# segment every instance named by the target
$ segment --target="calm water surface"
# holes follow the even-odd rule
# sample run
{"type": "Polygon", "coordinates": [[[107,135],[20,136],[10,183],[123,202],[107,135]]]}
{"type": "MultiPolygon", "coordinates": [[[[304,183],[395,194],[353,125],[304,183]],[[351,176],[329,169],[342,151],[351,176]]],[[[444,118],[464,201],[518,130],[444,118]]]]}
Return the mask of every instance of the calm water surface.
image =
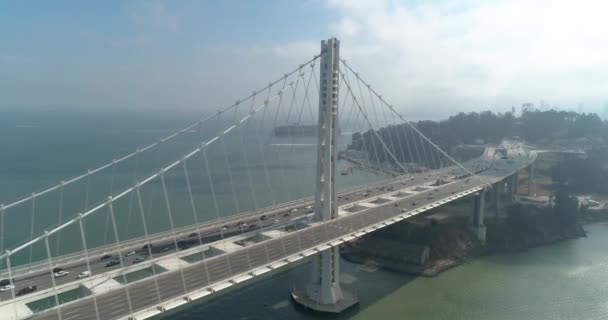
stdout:
{"type": "MultiPolygon", "coordinates": [[[[358,309],[343,315],[340,319],[608,319],[608,223],[585,226],[589,233],[587,237],[515,254],[498,255],[477,259],[433,278],[419,278],[367,268],[342,261],[343,285],[359,296],[361,304],[358,309]]],[[[191,120],[187,116],[139,114],[119,119],[110,115],[90,115],[44,113],[36,115],[16,114],[0,114],[0,203],[6,203],[32,191],[82,173],[86,170],[152,141],[191,120]]],[[[276,201],[311,195],[314,174],[315,148],[272,146],[272,143],[290,143],[294,141],[260,141],[250,134],[244,144],[250,162],[245,166],[240,140],[228,140],[228,158],[235,177],[240,208],[252,208],[255,196],[258,205],[269,204],[266,182],[255,183],[256,194],[252,194],[246,172],[248,165],[256,181],[265,181],[264,169],[269,171],[276,201]],[[267,167],[260,165],[265,156],[267,167]],[[285,178],[291,182],[286,189],[285,178]]],[[[315,319],[319,317],[297,312],[286,298],[290,289],[304,286],[309,276],[307,265],[302,265],[234,292],[217,297],[168,318],[174,320],[211,319],[315,319]]],[[[225,155],[217,145],[210,153],[211,174],[216,184],[221,214],[229,214],[236,209],[228,179],[225,155]]],[[[2,230],[3,246],[8,247],[29,238],[31,224],[31,206],[25,204],[6,217],[8,227],[2,230]]],[[[204,169],[199,158],[189,164],[190,174],[199,178],[193,180],[193,190],[200,221],[214,217],[204,169]]],[[[183,174],[179,171],[168,177],[169,190],[178,226],[192,224],[193,217],[184,194],[183,174]]],[[[38,201],[35,212],[34,231],[39,232],[62,220],[58,215],[59,193],[54,193],[38,201]]],[[[117,167],[114,173],[105,172],[92,179],[91,186],[104,190],[96,196],[102,197],[109,191],[108,182],[115,175],[115,191],[133,181],[134,163],[128,163],[123,167],[117,167]]],[[[138,177],[173,159],[174,155],[189,149],[199,136],[195,134],[153,156],[151,162],[138,162],[138,177]]],[[[161,198],[157,182],[145,190],[146,214],[161,230],[166,218],[163,202],[153,202],[161,198]]],[[[87,186],[84,182],[66,191],[63,220],[90,205],[82,201],[87,186]]],[[[118,209],[119,230],[122,236],[141,233],[141,222],[132,214],[129,202],[125,201],[118,209]]],[[[101,214],[89,223],[90,240],[100,245],[108,241],[107,215],[101,214]]],[[[67,232],[63,239],[56,239],[53,250],[59,254],[80,249],[77,232],[67,232]]],[[[343,187],[380,178],[374,175],[360,172],[340,180],[343,187]]],[[[31,253],[25,252],[14,260],[24,262],[44,256],[45,251],[38,248],[31,253]]]]}
{"type": "MultiPolygon", "coordinates": [[[[374,271],[343,261],[343,283],[360,297],[360,308],[342,316],[337,319],[369,320],[384,319],[460,319],[472,320],[503,319],[608,319],[608,223],[600,223],[584,227],[589,233],[587,238],[576,239],[515,254],[496,255],[480,258],[431,278],[419,278],[378,270],[374,271]]],[[[173,320],[185,320],[210,318],[227,319],[315,319],[321,318],[296,311],[286,298],[291,287],[305,284],[308,276],[308,269],[305,265],[275,276],[265,281],[256,283],[238,292],[230,293],[170,317],[173,320]]]]}

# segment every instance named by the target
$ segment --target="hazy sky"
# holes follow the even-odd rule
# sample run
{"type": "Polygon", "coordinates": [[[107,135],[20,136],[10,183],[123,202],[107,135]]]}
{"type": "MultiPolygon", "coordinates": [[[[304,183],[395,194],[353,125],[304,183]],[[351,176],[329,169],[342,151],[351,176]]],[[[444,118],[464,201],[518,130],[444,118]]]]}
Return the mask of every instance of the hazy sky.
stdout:
{"type": "Polygon", "coordinates": [[[528,101],[538,104],[542,98],[546,103],[576,110],[581,103],[584,111],[607,112],[608,105],[608,1],[515,0],[501,1],[382,1],[378,0],[238,1],[54,1],[0,1],[0,110],[20,108],[121,109],[214,110],[237,99],[318,53],[321,39],[336,35],[342,42],[341,54],[390,101],[413,117],[439,117],[458,111],[489,109],[504,111],[528,101]]]}

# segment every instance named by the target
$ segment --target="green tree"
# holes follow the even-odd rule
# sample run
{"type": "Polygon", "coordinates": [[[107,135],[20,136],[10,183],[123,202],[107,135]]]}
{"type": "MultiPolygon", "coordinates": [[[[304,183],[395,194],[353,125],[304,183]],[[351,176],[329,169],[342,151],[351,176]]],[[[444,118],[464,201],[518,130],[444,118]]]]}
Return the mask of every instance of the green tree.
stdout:
{"type": "Polygon", "coordinates": [[[566,188],[562,187],[557,189],[554,195],[554,204],[553,209],[556,216],[560,219],[568,221],[575,221],[578,217],[580,208],[579,207],[578,199],[569,193],[566,188]]]}

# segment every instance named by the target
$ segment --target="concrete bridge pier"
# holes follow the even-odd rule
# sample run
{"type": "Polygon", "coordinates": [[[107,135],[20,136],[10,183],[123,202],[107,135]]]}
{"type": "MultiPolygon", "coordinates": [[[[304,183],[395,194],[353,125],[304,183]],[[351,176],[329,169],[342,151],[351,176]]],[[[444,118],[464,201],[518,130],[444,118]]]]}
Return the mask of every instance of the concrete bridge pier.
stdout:
{"type": "Polygon", "coordinates": [[[502,182],[498,182],[493,186],[494,194],[494,208],[496,217],[499,217],[500,215],[501,208],[502,204],[502,191],[504,187],[504,183],[502,182]]]}
{"type": "Polygon", "coordinates": [[[510,202],[514,201],[514,197],[517,193],[518,177],[518,171],[517,171],[509,178],[508,183],[508,197],[510,202]]]}
{"type": "Polygon", "coordinates": [[[532,188],[533,182],[535,175],[535,167],[534,162],[530,164],[528,168],[528,195],[532,195],[532,188]]]}
{"type": "Polygon", "coordinates": [[[474,199],[474,208],[473,215],[471,218],[470,228],[475,234],[480,241],[485,244],[486,238],[486,228],[484,224],[485,204],[485,200],[486,192],[484,188],[474,199]]]}

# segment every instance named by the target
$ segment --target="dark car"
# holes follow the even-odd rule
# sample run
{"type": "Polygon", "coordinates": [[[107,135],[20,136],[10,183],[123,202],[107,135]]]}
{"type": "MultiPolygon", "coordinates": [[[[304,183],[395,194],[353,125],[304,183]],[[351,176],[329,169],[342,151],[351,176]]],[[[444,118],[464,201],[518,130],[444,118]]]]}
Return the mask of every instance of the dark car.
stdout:
{"type": "Polygon", "coordinates": [[[262,215],[260,218],[261,221],[262,219],[262,221],[267,219],[267,216],[266,215],[262,215]]]}
{"type": "Polygon", "coordinates": [[[100,258],[101,261],[106,260],[112,258],[112,255],[108,254],[104,255],[100,258]]]}
{"type": "Polygon", "coordinates": [[[19,296],[31,293],[37,290],[37,286],[33,285],[35,286],[31,286],[25,287],[18,291],[17,296],[19,296]]]}
{"type": "Polygon", "coordinates": [[[133,260],[133,264],[136,264],[144,261],[145,259],[145,257],[143,256],[138,256],[137,258],[133,260]]]}
{"type": "MultiPolygon", "coordinates": [[[[11,279],[3,279],[1,280],[0,281],[0,286],[6,286],[10,284],[11,284],[11,279]]],[[[15,283],[15,279],[13,277],[12,282],[13,283],[15,283]]]]}
{"type": "Polygon", "coordinates": [[[110,267],[120,264],[120,261],[118,260],[112,260],[108,261],[105,265],[105,267],[110,267]]]}
{"type": "Polygon", "coordinates": [[[195,245],[196,241],[195,240],[185,239],[181,239],[183,240],[179,240],[177,244],[178,244],[178,249],[179,247],[182,251],[183,250],[187,249],[195,245]]]}
{"type": "Polygon", "coordinates": [[[62,271],[63,271],[63,269],[59,267],[56,267],[52,269],[52,272],[55,273],[62,271]]]}

